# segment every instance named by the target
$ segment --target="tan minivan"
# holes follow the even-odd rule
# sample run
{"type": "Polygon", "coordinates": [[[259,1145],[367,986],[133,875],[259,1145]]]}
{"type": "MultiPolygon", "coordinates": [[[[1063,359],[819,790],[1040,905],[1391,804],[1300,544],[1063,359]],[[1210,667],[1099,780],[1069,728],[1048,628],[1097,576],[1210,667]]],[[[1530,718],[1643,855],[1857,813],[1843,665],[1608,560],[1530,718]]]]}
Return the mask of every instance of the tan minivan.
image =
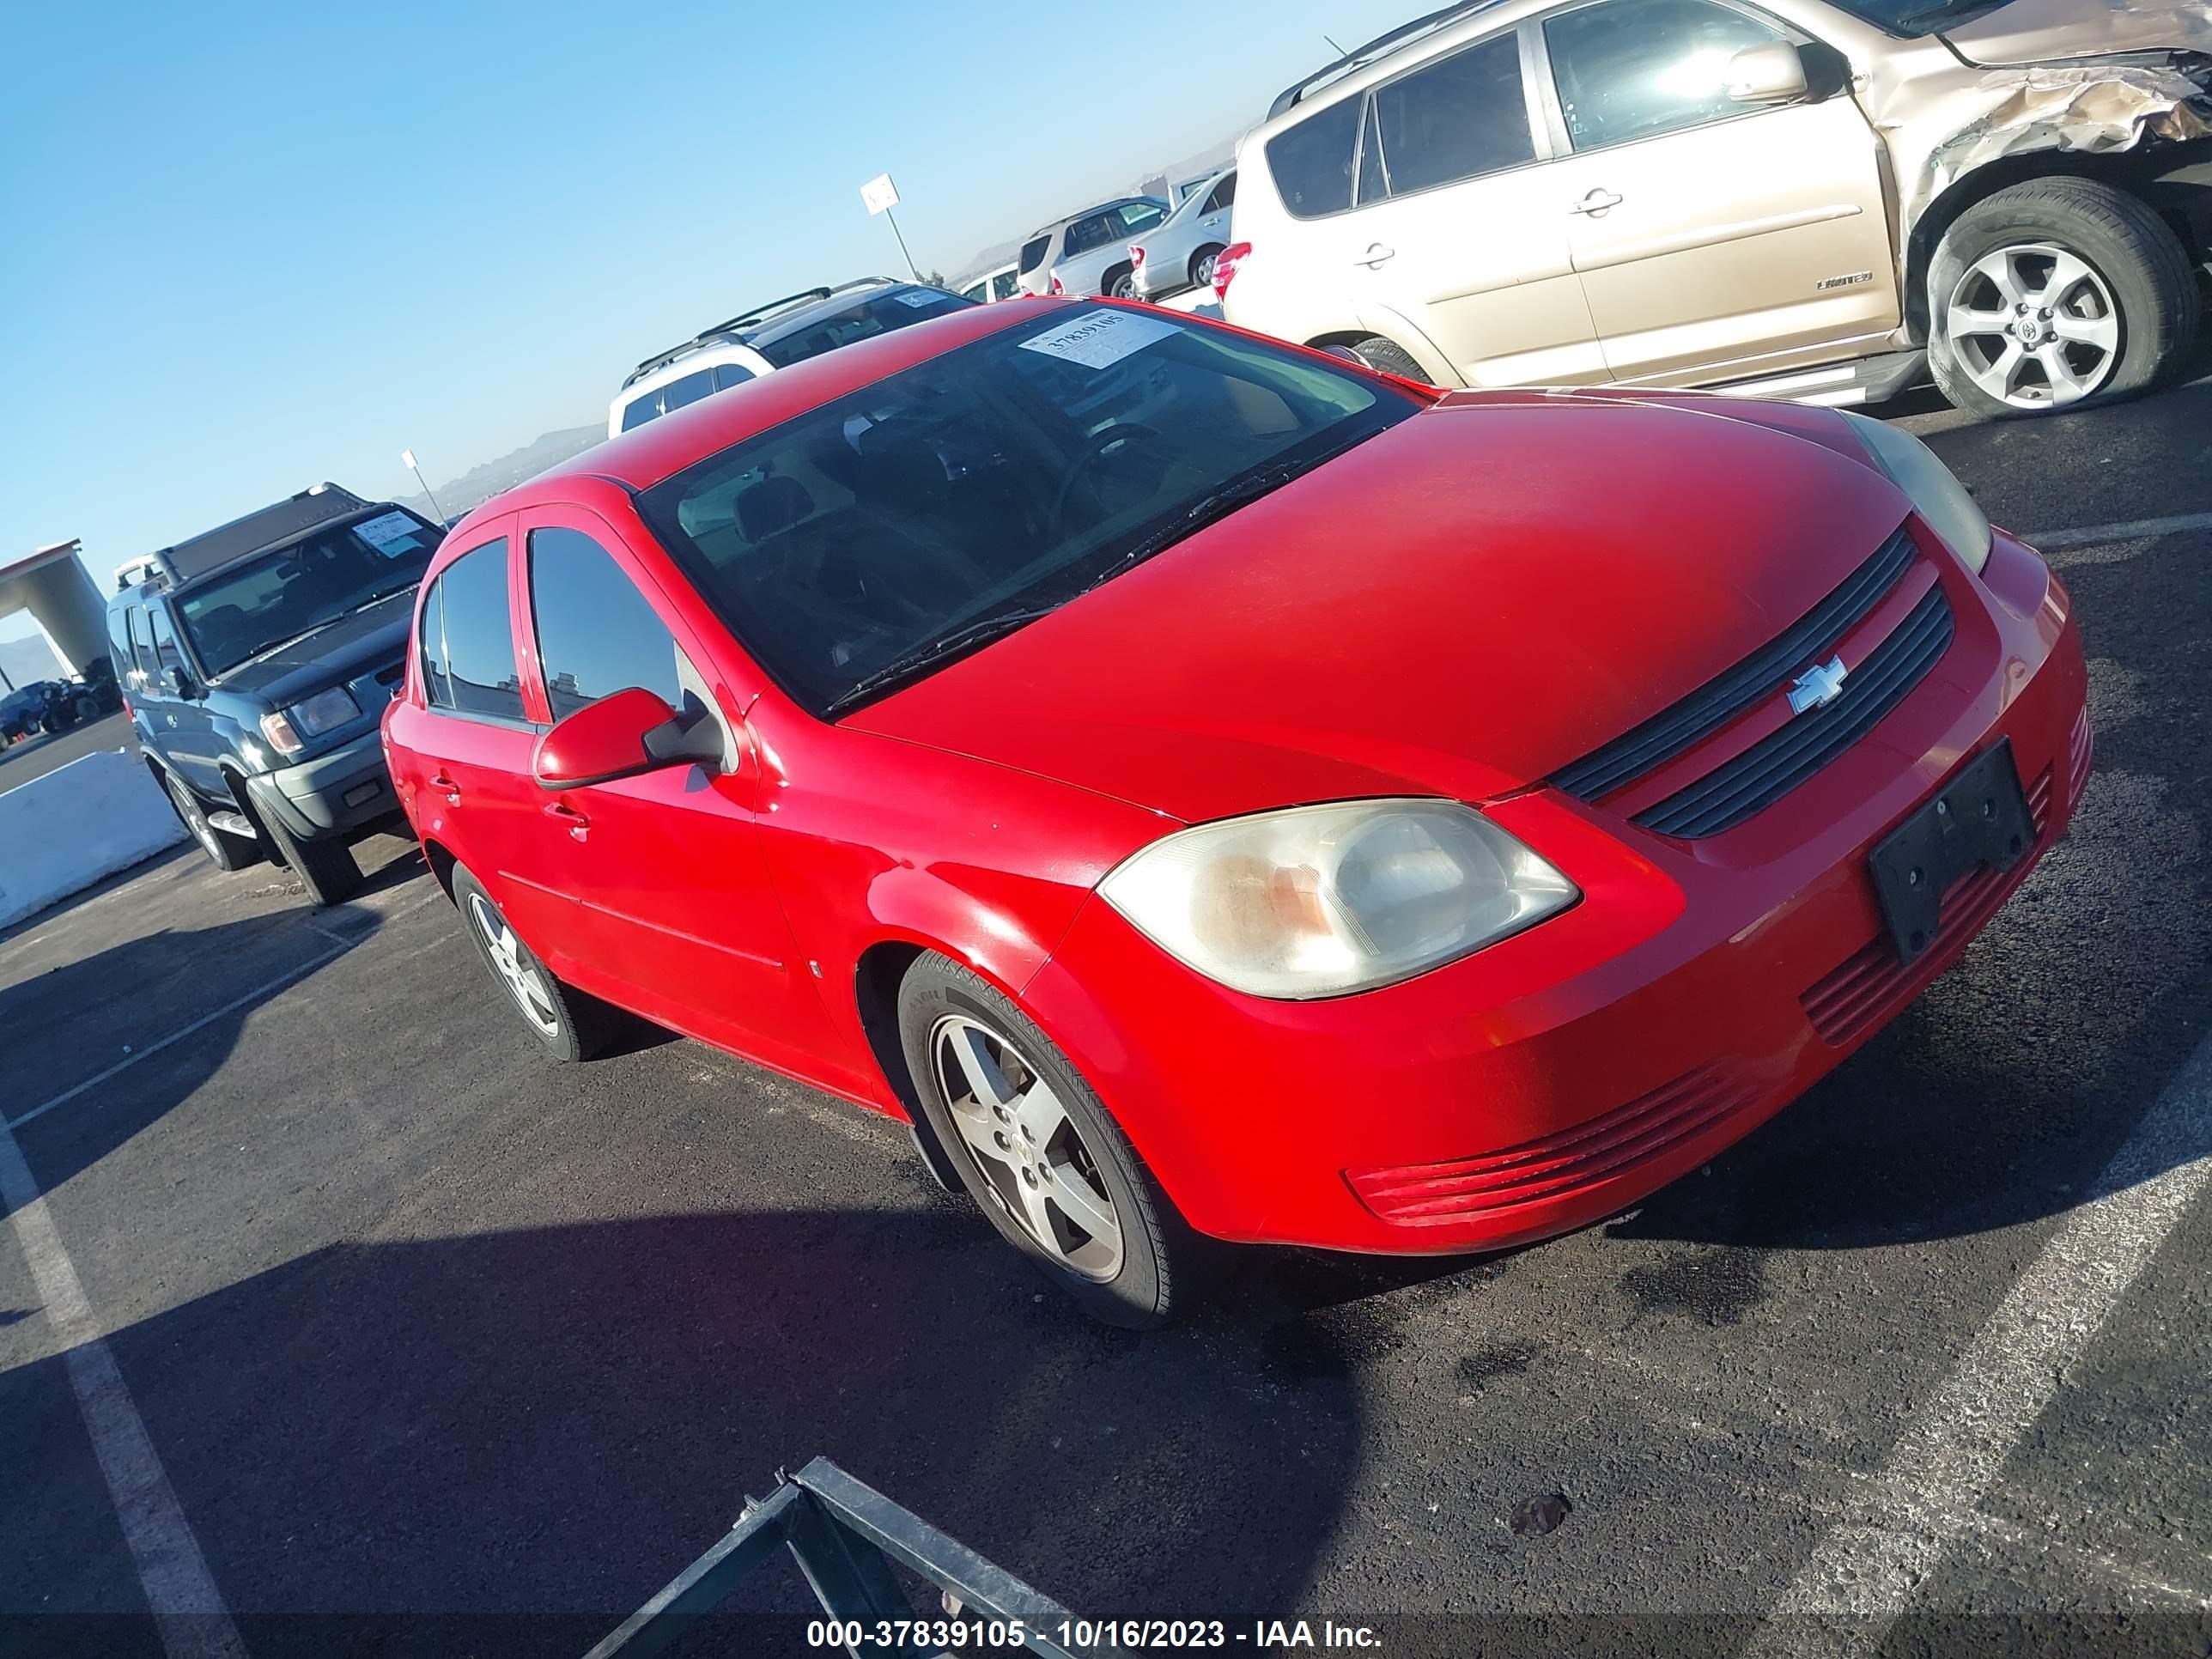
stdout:
{"type": "Polygon", "coordinates": [[[1243,177],[1223,297],[1228,320],[1449,386],[1595,383],[1711,386],[1838,404],[1876,399],[1930,376],[1954,403],[1985,414],[2026,414],[2142,390],[2169,371],[2194,340],[2212,178],[2212,7],[2130,11],[2086,0],[1474,0],[1395,29],[1285,92],[1238,149],[1243,177]]]}

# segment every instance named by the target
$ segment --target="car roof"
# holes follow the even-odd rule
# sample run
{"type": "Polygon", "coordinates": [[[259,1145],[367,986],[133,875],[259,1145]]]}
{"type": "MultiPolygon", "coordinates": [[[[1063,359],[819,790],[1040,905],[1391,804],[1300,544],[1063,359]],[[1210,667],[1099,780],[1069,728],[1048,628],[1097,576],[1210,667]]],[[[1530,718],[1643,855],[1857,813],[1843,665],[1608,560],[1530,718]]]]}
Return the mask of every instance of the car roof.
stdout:
{"type": "Polygon", "coordinates": [[[1271,121],[1298,106],[1307,94],[1389,58],[1419,41],[1457,21],[1506,3],[1506,0],[1452,0],[1452,3],[1402,23],[1335,59],[1284,89],[1272,102],[1267,115],[1271,121]]]}
{"type": "MultiPolygon", "coordinates": [[[[820,287],[783,297],[717,323],[691,338],[648,357],[629,372],[619,391],[624,394],[678,377],[667,372],[686,368],[706,352],[728,347],[749,348],[781,339],[823,318],[848,309],[869,291],[887,291],[931,285],[883,276],[866,276],[833,287],[820,287]]],[[[618,396],[618,403],[633,399],[618,396]]],[[[739,355],[724,351],[725,357],[739,355]]]]}
{"type": "Polygon", "coordinates": [[[571,500],[576,479],[600,478],[631,492],[648,489],[689,465],[820,405],[991,334],[1098,301],[1023,297],[986,306],[971,306],[845,345],[687,405],[600,443],[482,504],[453,529],[449,542],[481,521],[544,501],[571,500]]]}
{"type": "Polygon", "coordinates": [[[1042,236],[1048,236],[1071,222],[1104,210],[1133,202],[1162,202],[1163,198],[1141,192],[1132,192],[1105,199],[1047,222],[1023,240],[1026,243],[1042,236]]]}

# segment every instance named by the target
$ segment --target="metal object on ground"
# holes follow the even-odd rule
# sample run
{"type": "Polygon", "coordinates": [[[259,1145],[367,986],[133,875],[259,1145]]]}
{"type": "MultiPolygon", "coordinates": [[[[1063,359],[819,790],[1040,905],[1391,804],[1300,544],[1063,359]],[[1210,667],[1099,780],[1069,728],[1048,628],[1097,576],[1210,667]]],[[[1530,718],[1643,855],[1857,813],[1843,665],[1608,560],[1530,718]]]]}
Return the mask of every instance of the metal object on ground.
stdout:
{"type": "Polygon", "coordinates": [[[1112,1659],[1118,1649],[1063,1642],[1073,1626],[1091,1625],[820,1456],[793,1476],[779,1475],[779,1487],[766,1499],[751,1504],[729,1533],[586,1654],[586,1659],[638,1659],[663,1651],[690,1632],[691,1621],[720,1604],[744,1577],[787,1546],[829,1618],[872,1627],[884,1620],[937,1624],[946,1614],[917,1615],[890,1571],[895,1561],[957,1598],[961,1620],[1022,1627],[1024,1639],[1018,1650],[1053,1659],[1112,1659]]]}

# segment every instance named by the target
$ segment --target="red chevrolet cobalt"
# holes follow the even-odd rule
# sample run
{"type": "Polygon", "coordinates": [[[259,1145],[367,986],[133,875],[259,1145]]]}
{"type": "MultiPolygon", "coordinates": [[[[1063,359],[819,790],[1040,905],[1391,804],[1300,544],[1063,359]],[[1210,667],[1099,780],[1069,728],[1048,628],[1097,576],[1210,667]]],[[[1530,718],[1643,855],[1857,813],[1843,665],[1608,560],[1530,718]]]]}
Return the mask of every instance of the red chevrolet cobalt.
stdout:
{"type": "Polygon", "coordinates": [[[669,415],[484,505],[447,536],[423,583],[409,672],[383,723],[394,778],[429,858],[505,994],[553,1054],[585,1057],[624,1009],[910,1122],[928,1164],[1098,1317],[1138,1326],[1165,1318],[1196,1234],[1371,1252],[1478,1251],[1556,1234],[1620,1211],[1744,1135],[1856,1048],[1959,955],[2066,825],[2090,766],[2083,657],[2066,592],[1911,435],[1833,410],[1608,390],[1444,394],[1219,325],[1112,303],[1027,302],[971,309],[842,349],[669,415]]]}

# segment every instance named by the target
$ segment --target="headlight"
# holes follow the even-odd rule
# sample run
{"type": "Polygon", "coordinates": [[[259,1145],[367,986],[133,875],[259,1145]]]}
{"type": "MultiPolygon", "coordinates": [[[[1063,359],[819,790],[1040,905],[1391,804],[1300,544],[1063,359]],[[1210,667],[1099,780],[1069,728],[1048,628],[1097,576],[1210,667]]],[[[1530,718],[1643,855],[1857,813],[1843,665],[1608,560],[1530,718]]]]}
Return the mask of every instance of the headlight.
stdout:
{"type": "Polygon", "coordinates": [[[265,737],[279,754],[295,754],[303,745],[303,739],[320,735],[356,719],[362,711],[350,692],[344,687],[337,685],[287,709],[263,717],[259,723],[265,737]]]}
{"type": "Polygon", "coordinates": [[[1972,570],[1979,573],[1988,560],[1991,542],[1990,523],[1965,487],[1923,442],[1901,428],[1846,410],[1839,410],[1874,462],[1909,496],[1919,514],[1972,570]]]}
{"type": "Polygon", "coordinates": [[[1239,991],[1279,1000],[1327,997],[1401,981],[1516,933],[1572,903],[1580,894],[1559,870],[1468,807],[1449,801],[1399,799],[1322,805],[1198,826],[1165,836],[1115,867],[1099,889],[1105,899],[1153,941],[1194,969],[1239,991]]]}

